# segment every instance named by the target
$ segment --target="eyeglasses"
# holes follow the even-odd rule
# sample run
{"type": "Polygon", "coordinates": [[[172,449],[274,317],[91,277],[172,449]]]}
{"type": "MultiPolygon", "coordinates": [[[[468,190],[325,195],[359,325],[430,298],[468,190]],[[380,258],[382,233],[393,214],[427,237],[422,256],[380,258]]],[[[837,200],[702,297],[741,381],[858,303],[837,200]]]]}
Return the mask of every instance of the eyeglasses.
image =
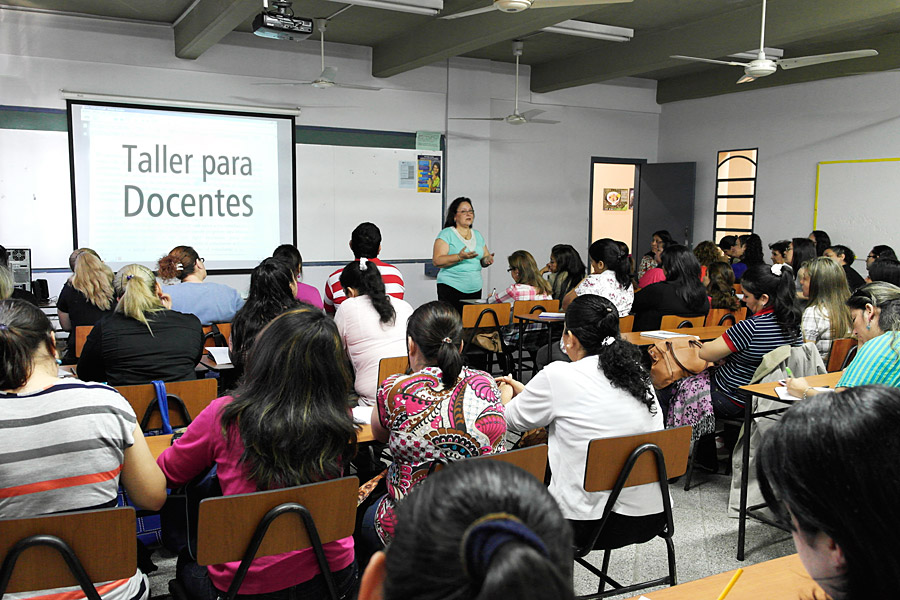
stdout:
{"type": "Polygon", "coordinates": [[[511,267],[507,269],[507,272],[510,272],[514,270],[518,270],[515,267],[511,267]]]}
{"type": "Polygon", "coordinates": [[[470,209],[468,210],[458,210],[457,209],[456,214],[464,214],[462,215],[469,214],[474,215],[475,213],[474,209],[470,209]]]}
{"type": "Polygon", "coordinates": [[[869,254],[868,254],[867,258],[877,259],[878,257],[875,255],[871,253],[869,254]]]}
{"type": "Polygon", "coordinates": [[[205,258],[201,257],[202,258],[198,258],[198,262],[203,263],[205,263],[205,258]]]}

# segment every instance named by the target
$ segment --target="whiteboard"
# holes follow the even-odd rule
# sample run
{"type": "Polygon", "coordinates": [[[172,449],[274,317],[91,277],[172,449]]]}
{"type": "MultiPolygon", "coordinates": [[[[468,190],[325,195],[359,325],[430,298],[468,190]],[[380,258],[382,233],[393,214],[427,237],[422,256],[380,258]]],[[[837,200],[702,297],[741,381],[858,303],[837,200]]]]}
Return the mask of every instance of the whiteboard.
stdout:
{"type": "Polygon", "coordinates": [[[900,251],[900,232],[897,225],[900,221],[900,158],[887,158],[855,161],[830,161],[818,163],[814,228],[827,231],[833,243],[846,245],[856,253],[858,260],[864,261],[868,252],[874,245],[885,244],[900,251]]]}
{"type": "Polygon", "coordinates": [[[419,155],[440,156],[440,152],[380,148],[298,144],[296,148],[298,223],[298,245],[305,262],[352,260],[353,256],[348,246],[352,231],[360,223],[368,221],[377,225],[382,233],[382,250],[378,257],[386,261],[430,258],[434,241],[442,226],[442,193],[419,193],[415,187],[407,189],[400,188],[400,162],[416,161],[419,155]]]}

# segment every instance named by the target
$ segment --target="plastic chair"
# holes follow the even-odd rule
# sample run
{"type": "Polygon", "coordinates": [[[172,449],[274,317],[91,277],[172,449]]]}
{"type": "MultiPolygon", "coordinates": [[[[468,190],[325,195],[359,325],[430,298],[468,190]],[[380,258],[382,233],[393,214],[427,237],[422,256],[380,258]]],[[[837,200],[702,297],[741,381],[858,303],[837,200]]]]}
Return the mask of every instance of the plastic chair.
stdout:
{"type": "Polygon", "coordinates": [[[686,469],[692,431],[690,426],[676,428],[636,435],[592,440],[588,446],[584,485],[584,490],[590,492],[611,491],[602,516],[595,524],[587,543],[575,549],[575,561],[600,578],[597,593],[583,596],[578,598],[601,598],[614,595],[627,594],[650,587],[677,584],[676,566],[673,540],[674,526],[667,479],[683,475],[686,469]],[[611,550],[623,546],[614,540],[600,538],[623,488],[659,482],[663,509],[660,529],[645,538],[632,543],[644,543],[656,537],[663,538],[667,547],[668,574],[664,577],[624,586],[607,576],[611,550]],[[602,565],[599,570],[584,558],[595,549],[605,550],[602,565]],[[608,582],[613,589],[604,591],[608,582]]]}
{"type": "MultiPolygon", "coordinates": [[[[509,463],[526,471],[540,481],[544,482],[546,473],[548,456],[548,446],[544,444],[492,454],[488,454],[466,459],[470,461],[487,461],[491,460],[509,463]]],[[[436,460],[432,467],[431,472],[440,471],[447,464],[436,460]]]]}
{"type": "Polygon", "coordinates": [[[707,315],[705,321],[704,326],[709,327],[718,326],[733,325],[737,322],[745,319],[747,314],[747,307],[743,307],[734,311],[727,309],[711,309],[707,315]]]}
{"type": "Polygon", "coordinates": [[[704,327],[705,316],[693,317],[686,317],[675,315],[666,315],[661,318],[660,327],[661,330],[700,327],[704,327]]]}
{"type": "MultiPolygon", "coordinates": [[[[527,366],[533,373],[537,371],[536,356],[537,350],[544,345],[545,336],[541,335],[541,331],[527,331],[529,325],[521,324],[514,317],[522,315],[538,315],[544,312],[557,312],[559,308],[559,300],[555,299],[546,300],[522,300],[514,302],[512,309],[513,322],[512,327],[517,328],[519,334],[513,359],[517,365],[516,378],[521,380],[523,371],[526,366],[524,356],[527,351],[531,362],[527,366]]],[[[549,329],[553,325],[546,322],[543,326],[549,329]]],[[[551,339],[549,334],[545,339],[551,339]]]]}
{"type": "MultiPolygon", "coordinates": [[[[215,379],[198,379],[178,382],[169,382],[165,384],[167,395],[170,405],[170,423],[175,427],[185,426],[217,397],[217,384],[215,379]],[[178,408],[178,411],[172,411],[173,406],[178,408]]],[[[157,429],[163,426],[158,412],[155,387],[150,383],[140,385],[118,386],[115,388],[131,405],[141,425],[142,430],[157,429]]]]}
{"type": "Polygon", "coordinates": [[[619,318],[619,325],[620,333],[628,333],[633,331],[634,315],[627,315],[619,318]]]}
{"type": "Polygon", "coordinates": [[[409,363],[408,356],[401,356],[397,357],[392,357],[384,358],[379,361],[378,378],[378,387],[388,376],[400,373],[406,373],[409,368],[409,363]]]}
{"type": "Polygon", "coordinates": [[[827,372],[835,372],[843,370],[853,359],[858,349],[858,340],[851,338],[841,338],[833,341],[827,364],[827,372]]]}
{"type": "Polygon", "coordinates": [[[7,593],[17,593],[78,585],[89,600],[101,600],[93,583],[129,578],[135,575],[137,568],[137,548],[135,542],[135,510],[129,506],[28,518],[0,520],[0,556],[2,563],[0,570],[0,597],[7,593]]]}
{"type": "Polygon", "coordinates": [[[204,341],[204,347],[227,347],[231,335],[232,323],[215,323],[203,327],[204,341]]]}
{"type": "Polygon", "coordinates": [[[509,323],[512,305],[505,303],[496,303],[494,304],[471,304],[463,306],[462,318],[463,326],[467,331],[464,340],[462,354],[464,358],[473,355],[484,355],[487,360],[485,371],[491,372],[495,355],[501,367],[506,373],[511,371],[507,363],[510,356],[509,350],[503,340],[502,327],[509,323]],[[499,350],[489,349],[475,343],[477,334],[485,334],[496,339],[499,350]]]}
{"type": "MultiPolygon", "coordinates": [[[[234,600],[254,558],[312,548],[328,589],[328,597],[338,600],[339,596],[325,555],[324,544],[350,536],[354,530],[359,482],[355,476],[284,489],[206,499],[200,502],[198,516],[197,563],[203,566],[240,561],[239,566],[226,594],[219,597],[225,600],[234,600]],[[290,513],[298,514],[300,518],[283,518],[290,513]],[[277,519],[278,527],[270,527],[277,519]]],[[[168,585],[172,596],[180,600],[192,600],[178,580],[171,580],[168,585]]]]}
{"type": "Polygon", "coordinates": [[[75,329],[75,356],[80,357],[87,338],[89,334],[92,330],[94,326],[77,326],[75,329]]]}

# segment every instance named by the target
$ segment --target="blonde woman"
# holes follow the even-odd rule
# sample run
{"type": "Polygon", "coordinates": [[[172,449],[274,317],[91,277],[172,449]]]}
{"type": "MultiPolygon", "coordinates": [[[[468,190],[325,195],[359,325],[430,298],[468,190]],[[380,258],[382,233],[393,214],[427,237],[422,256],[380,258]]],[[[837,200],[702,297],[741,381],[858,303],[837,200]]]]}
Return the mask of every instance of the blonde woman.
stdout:
{"type": "MultiPolygon", "coordinates": [[[[100,258],[94,250],[87,248],[81,248],[74,251],[69,258],[69,264],[73,274],[66,283],[59,295],[57,304],[60,327],[66,331],[73,331],[80,326],[92,326],[101,318],[115,308],[115,297],[112,283],[114,276],[113,272],[100,258]]],[[[76,362],[74,338],[72,334],[63,359],[64,364],[71,364],[76,362]]]]}
{"type": "Polygon", "coordinates": [[[6,299],[11,296],[13,289],[13,281],[12,276],[7,267],[0,265],[0,300],[6,299]]]}
{"type": "Polygon", "coordinates": [[[162,292],[152,271],[141,265],[133,264],[122,268],[115,276],[113,284],[118,303],[114,311],[97,322],[87,339],[77,366],[78,377],[83,380],[107,382],[111,385],[127,385],[148,383],[153,380],[174,381],[193,379],[195,366],[199,362],[203,347],[202,327],[197,317],[171,310],[171,298],[162,292]]]}
{"type": "Polygon", "coordinates": [[[846,304],[850,294],[845,273],[839,264],[827,257],[819,257],[808,262],[802,267],[800,279],[804,294],[809,300],[802,317],[801,328],[805,342],[814,342],[823,360],[827,363],[833,340],[849,336],[852,323],[849,309],[846,304]]]}
{"type": "Polygon", "coordinates": [[[509,267],[507,270],[512,278],[514,283],[498,295],[495,302],[499,303],[506,302],[510,303],[521,300],[539,300],[552,299],[552,291],[550,283],[541,277],[535,260],[529,252],[523,250],[519,250],[512,253],[508,258],[509,267]]]}

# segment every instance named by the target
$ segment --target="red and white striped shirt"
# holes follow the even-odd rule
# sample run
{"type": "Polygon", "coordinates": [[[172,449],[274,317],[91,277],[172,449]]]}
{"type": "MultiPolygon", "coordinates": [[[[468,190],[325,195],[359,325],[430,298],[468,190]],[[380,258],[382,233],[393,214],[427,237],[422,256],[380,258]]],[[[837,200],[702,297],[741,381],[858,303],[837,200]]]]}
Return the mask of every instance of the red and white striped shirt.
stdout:
{"type": "MultiPolygon", "coordinates": [[[[384,282],[386,294],[402,300],[404,296],[405,287],[401,272],[394,266],[384,262],[377,258],[367,259],[377,266],[384,282]]],[[[340,277],[343,267],[332,273],[328,278],[325,285],[324,306],[327,313],[334,314],[338,305],[346,299],[345,293],[340,283],[340,277]]]]}

